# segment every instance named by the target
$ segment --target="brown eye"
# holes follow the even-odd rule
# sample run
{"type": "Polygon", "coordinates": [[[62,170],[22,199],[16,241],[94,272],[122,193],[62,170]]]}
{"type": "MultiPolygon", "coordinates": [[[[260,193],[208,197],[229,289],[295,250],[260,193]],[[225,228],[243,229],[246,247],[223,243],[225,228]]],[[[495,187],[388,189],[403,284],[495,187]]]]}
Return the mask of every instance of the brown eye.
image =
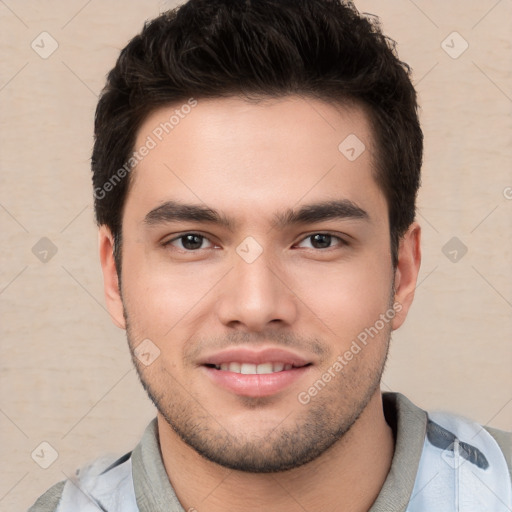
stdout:
{"type": "Polygon", "coordinates": [[[320,249],[327,249],[333,247],[337,245],[339,246],[344,245],[345,241],[336,236],[326,233],[316,233],[306,237],[300,242],[299,246],[307,248],[320,249]],[[304,243],[309,242],[308,245],[304,243]]]}
{"type": "Polygon", "coordinates": [[[203,240],[204,237],[197,235],[193,234],[189,234],[182,237],[181,238],[183,247],[188,250],[193,250],[201,248],[203,240]]]}
{"type": "Polygon", "coordinates": [[[330,247],[332,239],[332,235],[319,233],[314,235],[310,236],[312,247],[320,249],[330,247]]]}
{"type": "Polygon", "coordinates": [[[204,248],[203,245],[204,241],[209,242],[209,240],[204,236],[199,234],[193,233],[187,233],[171,240],[163,245],[172,245],[180,249],[188,251],[193,251],[204,248]]]}

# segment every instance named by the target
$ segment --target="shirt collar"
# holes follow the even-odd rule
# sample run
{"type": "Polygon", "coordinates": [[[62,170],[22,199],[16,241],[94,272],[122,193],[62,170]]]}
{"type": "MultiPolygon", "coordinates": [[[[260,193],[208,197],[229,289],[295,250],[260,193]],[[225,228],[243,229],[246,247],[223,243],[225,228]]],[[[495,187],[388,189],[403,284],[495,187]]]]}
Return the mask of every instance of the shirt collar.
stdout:
{"type": "Polygon", "coordinates": [[[383,393],[383,404],[386,421],[392,429],[395,437],[395,449],[390,470],[378,496],[369,512],[387,512],[391,510],[398,512],[405,512],[409,503],[413,489],[424,444],[427,422],[427,413],[416,406],[403,395],[399,393],[383,393]]]}

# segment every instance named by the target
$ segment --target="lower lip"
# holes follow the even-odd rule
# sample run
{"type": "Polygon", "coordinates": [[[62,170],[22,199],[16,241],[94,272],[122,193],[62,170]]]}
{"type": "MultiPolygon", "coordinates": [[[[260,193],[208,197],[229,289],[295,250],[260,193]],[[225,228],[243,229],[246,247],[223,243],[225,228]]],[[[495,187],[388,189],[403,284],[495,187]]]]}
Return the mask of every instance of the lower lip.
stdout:
{"type": "Polygon", "coordinates": [[[250,397],[264,397],[274,395],[285,389],[300,378],[309,370],[310,366],[301,367],[268,374],[257,374],[247,375],[203,366],[203,368],[214,383],[238,395],[250,397]]]}

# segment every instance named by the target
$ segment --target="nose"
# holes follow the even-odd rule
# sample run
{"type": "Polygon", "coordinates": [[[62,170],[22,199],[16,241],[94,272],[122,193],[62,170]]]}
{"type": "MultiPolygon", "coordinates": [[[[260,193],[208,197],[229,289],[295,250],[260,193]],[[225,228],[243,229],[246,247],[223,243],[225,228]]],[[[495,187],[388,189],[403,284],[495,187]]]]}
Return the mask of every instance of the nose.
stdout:
{"type": "Polygon", "coordinates": [[[222,285],[222,289],[217,301],[217,313],[221,322],[228,327],[256,332],[280,325],[289,326],[293,324],[297,316],[297,299],[289,282],[290,280],[282,266],[274,259],[273,260],[264,252],[254,261],[246,260],[237,254],[234,255],[234,267],[227,275],[222,285]]]}

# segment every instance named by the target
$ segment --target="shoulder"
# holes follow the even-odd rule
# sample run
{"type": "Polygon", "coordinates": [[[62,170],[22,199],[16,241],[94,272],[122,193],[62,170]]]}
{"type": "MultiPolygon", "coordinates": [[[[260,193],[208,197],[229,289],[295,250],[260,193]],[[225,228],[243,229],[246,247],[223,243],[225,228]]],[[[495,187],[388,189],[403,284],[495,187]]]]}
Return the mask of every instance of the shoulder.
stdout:
{"type": "Polygon", "coordinates": [[[505,460],[509,470],[511,462],[512,432],[507,432],[482,425],[461,416],[443,412],[429,412],[428,415],[427,437],[430,442],[445,449],[456,437],[462,442],[467,443],[469,448],[475,446],[481,446],[489,450],[500,453],[505,460]],[[446,446],[439,446],[444,444],[448,445],[446,446]]]}
{"type": "Polygon", "coordinates": [[[506,469],[507,474],[512,478],[511,459],[512,433],[503,431],[482,425],[460,416],[442,412],[428,412],[427,438],[430,443],[444,450],[452,451],[454,442],[457,441],[463,454],[463,457],[479,466],[486,467],[488,463],[487,458],[489,457],[500,462],[500,466],[506,469]]]}
{"type": "Polygon", "coordinates": [[[74,476],[55,485],[39,498],[28,512],[73,512],[95,510],[102,510],[131,512],[137,510],[134,506],[135,500],[131,475],[131,451],[120,458],[114,459],[110,456],[103,456],[85,465],[75,472],[74,476]]]}
{"type": "Polygon", "coordinates": [[[416,406],[400,393],[383,393],[384,407],[392,405],[394,415],[398,413],[398,418],[402,417],[401,429],[409,431],[413,426],[415,430],[424,430],[426,441],[443,450],[447,449],[456,439],[463,443],[462,447],[469,449],[480,447],[486,452],[490,452],[505,462],[512,481],[512,432],[505,431],[482,425],[461,416],[451,413],[436,411],[426,411],[416,406]]]}
{"type": "Polygon", "coordinates": [[[413,487],[406,510],[410,512],[422,512],[426,510],[441,510],[448,512],[456,512],[459,501],[472,504],[471,510],[491,510],[498,512],[509,510],[504,504],[512,502],[512,481],[510,471],[510,454],[511,434],[494,429],[488,428],[466,418],[446,412],[424,412],[427,418],[424,424],[423,444],[413,487]]]}
{"type": "Polygon", "coordinates": [[[484,426],[485,430],[491,435],[499,446],[504,455],[509,471],[512,481],[512,432],[508,432],[484,426]]]}
{"type": "Polygon", "coordinates": [[[37,500],[27,512],[54,512],[56,511],[61,498],[62,494],[66,481],[61,481],[50,488],[41,496],[37,500]]]}
{"type": "Polygon", "coordinates": [[[420,510],[432,508],[434,504],[443,510],[452,510],[454,506],[453,496],[458,496],[466,502],[475,504],[474,510],[491,510],[496,511],[509,510],[502,504],[512,502],[512,484],[510,470],[510,453],[507,453],[507,446],[510,442],[510,434],[492,429],[493,434],[483,426],[466,418],[444,412],[428,413],[428,421],[424,449],[418,473],[416,492],[421,494],[416,504],[424,506],[420,510]],[[426,494],[419,491],[433,478],[426,494]]]}

